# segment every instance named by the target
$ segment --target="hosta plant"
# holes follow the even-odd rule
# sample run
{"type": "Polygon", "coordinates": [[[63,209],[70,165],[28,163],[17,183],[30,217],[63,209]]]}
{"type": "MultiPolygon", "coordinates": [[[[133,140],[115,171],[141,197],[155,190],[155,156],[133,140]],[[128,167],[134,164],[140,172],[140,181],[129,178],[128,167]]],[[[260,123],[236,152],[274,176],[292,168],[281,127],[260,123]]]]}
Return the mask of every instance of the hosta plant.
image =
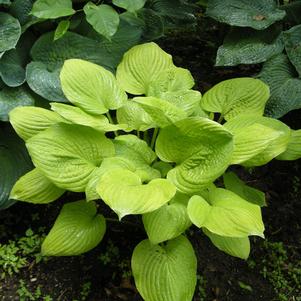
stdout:
{"type": "Polygon", "coordinates": [[[109,70],[114,71],[125,51],[137,44],[154,40],[162,36],[167,30],[195,24],[194,7],[185,0],[115,0],[111,1],[85,0],[0,0],[0,144],[3,148],[3,155],[0,159],[0,169],[7,175],[5,181],[0,175],[0,210],[4,209],[13,204],[8,198],[10,190],[19,176],[24,174],[29,169],[27,159],[22,159],[26,149],[14,134],[8,134],[7,127],[4,123],[8,121],[8,114],[14,108],[20,106],[48,106],[50,101],[69,103],[61,88],[59,76],[63,64],[66,59],[74,58],[83,59],[102,66],[109,70]],[[19,158],[18,164],[8,164],[7,156],[19,158]],[[12,145],[8,140],[18,141],[18,149],[7,145],[12,145]]]}
{"type": "Polygon", "coordinates": [[[20,178],[13,187],[10,198],[37,204],[52,202],[68,191],[85,193],[87,198],[65,204],[42,246],[42,254],[46,256],[68,256],[81,254],[95,247],[103,238],[106,228],[106,218],[98,209],[98,203],[103,202],[111,208],[121,221],[126,215],[140,215],[148,238],[137,245],[132,255],[132,269],[137,288],[145,301],[192,301],[196,282],[197,262],[193,247],[184,233],[192,224],[202,229],[216,247],[229,254],[244,259],[248,257],[250,250],[249,235],[264,237],[264,227],[261,215],[261,206],[265,205],[264,193],[244,184],[233,172],[225,172],[230,165],[259,166],[267,163],[274,158],[289,160],[301,158],[301,131],[293,131],[281,121],[263,116],[265,104],[269,97],[269,87],[260,80],[251,78],[236,78],[219,83],[201,97],[200,92],[193,90],[194,81],[189,71],[175,66],[171,57],[153,42],[132,47],[124,56],[117,68],[116,76],[102,67],[87,61],[76,59],[66,60],[60,74],[61,85],[66,98],[74,105],[51,102],[51,110],[34,107],[18,107],[10,112],[10,121],[16,132],[25,142],[35,168],[20,178]],[[223,180],[215,183],[223,174],[223,180]]]}
{"type": "Polygon", "coordinates": [[[279,118],[294,109],[301,109],[301,52],[300,48],[301,40],[301,0],[293,0],[279,1],[273,0],[207,0],[207,6],[206,15],[218,21],[229,25],[227,34],[222,45],[218,48],[216,59],[216,66],[232,66],[240,64],[253,64],[265,62],[261,71],[257,77],[261,79],[269,85],[271,90],[271,96],[267,103],[265,114],[270,117],[279,118]]]}

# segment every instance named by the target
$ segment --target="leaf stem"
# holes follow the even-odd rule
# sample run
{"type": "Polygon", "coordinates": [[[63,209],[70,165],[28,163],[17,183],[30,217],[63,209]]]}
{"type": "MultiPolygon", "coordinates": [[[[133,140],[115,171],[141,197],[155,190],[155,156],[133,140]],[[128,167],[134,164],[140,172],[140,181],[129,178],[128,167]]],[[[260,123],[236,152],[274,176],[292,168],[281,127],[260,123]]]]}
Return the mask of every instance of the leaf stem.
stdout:
{"type": "MultiPolygon", "coordinates": [[[[115,124],[111,115],[110,114],[109,110],[106,114],[106,115],[108,119],[111,124],[115,124]]],[[[118,135],[118,131],[114,131],[115,136],[117,137],[118,135]]]]}
{"type": "Polygon", "coordinates": [[[218,119],[217,122],[221,124],[221,123],[224,119],[224,116],[221,114],[218,119]]]}
{"type": "Polygon", "coordinates": [[[155,145],[156,139],[157,137],[159,132],[159,128],[155,128],[153,134],[150,146],[153,150],[155,145]]]}

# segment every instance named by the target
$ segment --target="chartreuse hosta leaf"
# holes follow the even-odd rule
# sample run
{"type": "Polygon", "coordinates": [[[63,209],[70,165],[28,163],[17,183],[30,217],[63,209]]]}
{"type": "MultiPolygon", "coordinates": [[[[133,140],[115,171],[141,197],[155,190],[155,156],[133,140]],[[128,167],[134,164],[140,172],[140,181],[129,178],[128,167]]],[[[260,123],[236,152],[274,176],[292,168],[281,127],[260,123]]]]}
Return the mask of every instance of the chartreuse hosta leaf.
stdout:
{"type": "Polygon", "coordinates": [[[146,94],[148,90],[150,83],[155,80],[160,72],[173,66],[172,57],[161,49],[157,44],[153,42],[135,46],[126,52],[121,62],[117,68],[117,74],[116,72],[117,81],[126,92],[136,95],[146,94]]]}
{"type": "Polygon", "coordinates": [[[209,192],[209,203],[203,197],[196,195],[190,198],[187,209],[188,210],[188,214],[193,224],[200,228],[204,227],[215,234],[222,236],[233,237],[245,237],[249,235],[255,235],[263,237],[264,227],[262,220],[260,207],[245,200],[231,191],[220,188],[216,188],[209,192]]]}
{"type": "Polygon", "coordinates": [[[226,189],[231,191],[238,195],[249,202],[256,204],[262,207],[266,205],[265,196],[265,194],[261,191],[247,185],[241,180],[239,178],[235,173],[231,172],[228,172],[223,175],[224,184],[226,189]]]}
{"type": "Polygon", "coordinates": [[[160,178],[160,172],[150,166],[152,162],[156,159],[156,154],[152,150],[147,144],[146,142],[140,139],[134,135],[122,135],[124,136],[119,136],[115,138],[113,142],[115,147],[116,156],[128,160],[128,165],[133,167],[136,174],[140,177],[142,182],[151,180],[156,178],[160,178]]]}
{"type": "Polygon", "coordinates": [[[301,130],[291,130],[291,134],[290,139],[287,146],[287,149],[277,157],[276,158],[276,159],[281,160],[296,160],[300,158],[301,158],[301,130]]]}
{"type": "Polygon", "coordinates": [[[160,208],[152,212],[143,215],[143,224],[150,241],[154,244],[157,244],[174,238],[178,236],[191,226],[191,222],[188,216],[187,211],[187,203],[190,196],[186,196],[186,203],[178,199],[177,194],[168,205],[166,204],[160,208]]]}
{"type": "Polygon", "coordinates": [[[233,141],[232,134],[219,124],[206,118],[192,117],[178,121],[173,125],[167,126],[160,131],[156,144],[156,153],[162,161],[169,162],[174,162],[178,165],[168,172],[167,178],[174,183],[179,191],[186,193],[194,193],[205,187],[221,175],[225,170],[229,164],[232,156],[233,146],[233,141]]]}
{"type": "Polygon", "coordinates": [[[125,169],[117,169],[109,171],[103,175],[97,185],[96,189],[100,196],[109,207],[118,215],[120,219],[125,216],[131,214],[141,214],[153,211],[159,208],[168,202],[176,194],[176,188],[172,183],[165,179],[155,179],[146,184],[143,184],[140,177],[135,173],[125,169]]]}
{"type": "Polygon", "coordinates": [[[60,17],[67,16],[71,15],[75,13],[75,10],[72,9],[72,1],[70,0],[55,0],[57,1],[49,0],[36,0],[33,6],[31,13],[35,16],[39,18],[46,19],[55,19],[60,17]]]}
{"type": "Polygon", "coordinates": [[[58,187],[72,191],[79,192],[84,191],[92,172],[100,165],[103,158],[114,156],[115,152],[113,143],[101,133],[91,128],[74,124],[70,125],[61,123],[53,126],[27,140],[26,145],[28,149],[35,166],[58,187]]]}
{"type": "Polygon", "coordinates": [[[150,84],[147,91],[147,96],[152,96],[160,98],[162,95],[162,93],[169,92],[174,92],[183,91],[191,89],[194,85],[194,80],[189,70],[181,68],[175,66],[171,66],[171,67],[160,72],[158,75],[150,84]]]}
{"type": "Polygon", "coordinates": [[[24,140],[26,140],[43,131],[53,125],[60,122],[64,122],[64,119],[62,118],[56,113],[46,109],[35,107],[27,106],[29,107],[18,107],[9,112],[10,122],[14,129],[20,137],[24,140]]]}
{"type": "Polygon", "coordinates": [[[105,218],[101,215],[97,213],[97,209],[94,202],[87,202],[83,200],[65,204],[63,207],[52,228],[46,237],[42,245],[42,255],[47,256],[70,256],[79,255],[92,249],[99,244],[105,234],[106,228],[105,218]]]}
{"type": "Polygon", "coordinates": [[[192,301],[196,283],[197,261],[193,248],[188,239],[184,235],[170,241],[169,240],[165,246],[153,245],[149,240],[145,240],[138,244],[134,250],[131,262],[133,274],[136,286],[139,292],[145,301],[192,301]]]}
{"type": "Polygon", "coordinates": [[[113,74],[100,66],[90,62],[78,59],[65,60],[60,76],[63,92],[70,102],[79,107],[88,113],[96,115],[100,115],[112,110],[118,109],[124,104],[127,99],[126,93],[119,87],[113,74]]]}
{"type": "Polygon", "coordinates": [[[227,237],[218,235],[213,233],[206,229],[202,229],[205,234],[218,249],[232,256],[237,257],[242,259],[246,259],[249,257],[250,251],[250,242],[248,237],[243,237],[239,238],[235,237],[227,237]]]}
{"type": "Polygon", "coordinates": [[[186,112],[173,104],[165,100],[159,98],[153,97],[135,97],[132,101],[137,103],[145,110],[155,123],[157,127],[164,127],[173,123],[179,120],[186,118],[187,116],[186,112]]]}
{"type": "Polygon", "coordinates": [[[58,103],[51,103],[51,109],[68,121],[72,123],[88,126],[93,128],[102,132],[106,132],[115,131],[121,129],[126,130],[128,125],[120,125],[110,124],[108,119],[103,115],[92,115],[87,113],[81,109],[77,107],[69,105],[58,103]]]}
{"type": "Polygon", "coordinates": [[[156,127],[156,123],[155,122],[151,117],[138,103],[132,100],[127,101],[122,107],[117,110],[117,121],[122,124],[127,124],[130,129],[141,131],[145,131],[151,128],[155,128],[156,127]]]}
{"type": "Polygon", "coordinates": [[[65,191],[65,190],[57,187],[36,168],[19,178],[13,187],[9,197],[12,199],[37,204],[49,203],[59,198],[65,191]]]}
{"type": "Polygon", "coordinates": [[[202,108],[210,112],[216,112],[221,113],[225,120],[229,120],[234,117],[240,114],[255,114],[262,117],[264,111],[265,105],[270,95],[268,86],[260,80],[252,78],[234,78],[236,79],[231,79],[220,82],[203,95],[201,103],[202,108]]]}
{"type": "Polygon", "coordinates": [[[280,121],[272,118],[255,116],[253,115],[245,115],[243,116],[239,116],[229,121],[224,125],[234,136],[234,158],[232,159],[232,163],[239,163],[245,166],[259,166],[265,164],[286,150],[291,134],[290,128],[280,121]],[[255,139],[249,135],[249,131],[254,133],[258,139],[255,139]],[[249,130],[256,126],[258,130],[258,132],[249,130]],[[267,132],[266,127],[270,129],[267,132]],[[268,143],[264,141],[265,139],[269,142],[268,143]],[[262,126],[264,127],[258,127],[258,125],[262,126]]]}

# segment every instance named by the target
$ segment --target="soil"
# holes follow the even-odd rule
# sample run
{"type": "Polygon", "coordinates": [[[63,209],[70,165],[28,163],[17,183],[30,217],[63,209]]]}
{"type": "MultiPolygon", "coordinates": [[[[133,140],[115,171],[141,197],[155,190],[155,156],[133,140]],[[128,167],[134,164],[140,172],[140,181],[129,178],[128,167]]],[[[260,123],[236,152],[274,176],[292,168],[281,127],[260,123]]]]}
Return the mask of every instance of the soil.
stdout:
{"type": "MultiPolygon", "coordinates": [[[[125,223],[109,223],[107,232],[103,241],[99,246],[90,252],[78,257],[66,257],[52,258],[47,261],[36,264],[32,262],[19,273],[0,281],[0,301],[19,300],[17,292],[20,278],[24,280],[28,288],[34,291],[39,284],[44,295],[48,294],[56,301],[65,301],[80,300],[81,287],[84,283],[91,282],[91,291],[86,300],[93,301],[134,301],[142,300],[135,288],[132,278],[120,275],[129,272],[131,253],[136,244],[146,237],[141,225],[141,221],[136,217],[125,218],[125,223]],[[105,264],[99,255],[109,253],[113,246],[119,250],[110,260],[110,264],[105,264]]],[[[266,166],[253,169],[251,174],[239,167],[239,173],[249,184],[266,192],[268,206],[263,208],[263,216],[266,227],[265,235],[268,240],[284,242],[284,246],[294,246],[294,260],[299,261],[301,250],[300,220],[301,212],[301,189],[300,180],[301,160],[293,162],[282,162],[274,160],[266,166]]],[[[188,235],[195,249],[198,260],[198,274],[202,276],[206,283],[204,287],[206,294],[206,298],[201,298],[200,292],[197,287],[194,301],[204,300],[209,301],[267,301],[278,300],[272,285],[265,279],[260,271],[260,267],[251,269],[247,262],[227,255],[216,249],[198,228],[193,228],[188,235]],[[242,289],[238,282],[242,282],[252,287],[252,291],[242,289]]],[[[214,60],[217,47],[221,42],[223,34],[214,23],[210,24],[201,21],[197,29],[187,33],[175,33],[160,40],[159,44],[168,52],[173,55],[176,65],[190,69],[196,81],[196,86],[201,91],[205,91],[215,83],[228,78],[254,75],[260,70],[260,66],[240,66],[232,68],[214,68],[214,60]]],[[[4,225],[0,238],[0,243],[5,243],[11,236],[18,237],[22,236],[30,226],[34,231],[44,225],[47,233],[53,223],[63,202],[72,200],[73,195],[65,195],[64,199],[51,204],[41,206],[18,203],[7,210],[0,213],[0,224],[4,225]],[[38,221],[32,218],[38,216],[38,221]]],[[[252,251],[251,258],[257,258],[264,257],[266,251],[262,247],[262,239],[252,239],[252,251]]],[[[300,110],[286,115],[284,121],[293,128],[301,128],[300,110]]],[[[107,208],[102,205],[101,211],[110,216],[115,218],[107,208]]]]}

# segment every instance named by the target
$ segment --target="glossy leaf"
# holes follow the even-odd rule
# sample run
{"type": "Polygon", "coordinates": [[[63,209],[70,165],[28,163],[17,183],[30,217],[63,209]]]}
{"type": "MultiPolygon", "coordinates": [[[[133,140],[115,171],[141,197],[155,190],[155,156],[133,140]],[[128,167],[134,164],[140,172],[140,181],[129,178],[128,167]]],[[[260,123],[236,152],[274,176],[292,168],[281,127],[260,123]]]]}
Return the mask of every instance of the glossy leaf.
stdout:
{"type": "Polygon", "coordinates": [[[72,1],[70,0],[36,0],[33,6],[31,13],[35,16],[39,18],[46,19],[55,19],[57,18],[71,15],[75,13],[75,10],[72,9],[72,1]]]}
{"type": "Polygon", "coordinates": [[[87,202],[83,200],[66,204],[63,207],[52,228],[46,237],[42,245],[41,253],[45,256],[70,256],[79,255],[92,249],[98,245],[104,236],[106,229],[106,225],[105,218],[101,215],[97,213],[97,209],[94,202],[87,202]]]}
{"type": "Polygon", "coordinates": [[[208,2],[206,14],[211,17],[220,22],[226,23],[233,26],[246,27],[251,27],[257,30],[261,30],[266,28],[277,21],[282,20],[285,16],[285,11],[278,9],[274,0],[267,0],[263,1],[259,0],[212,0],[208,2]]]}
{"type": "Polygon", "coordinates": [[[245,200],[251,203],[257,204],[261,207],[266,205],[265,194],[261,191],[245,184],[235,173],[231,172],[228,172],[223,175],[224,184],[226,189],[231,191],[238,195],[245,200]]]}
{"type": "Polygon", "coordinates": [[[193,248],[187,238],[182,236],[167,242],[166,246],[154,245],[148,240],[145,240],[138,244],[135,249],[132,256],[132,270],[136,286],[143,299],[149,301],[191,301],[194,293],[196,283],[197,261],[193,248]]]}
{"type": "Polygon", "coordinates": [[[141,214],[153,211],[159,208],[168,202],[176,193],[176,187],[166,179],[154,179],[147,184],[143,184],[139,176],[132,172],[125,169],[117,169],[115,170],[109,171],[101,177],[96,189],[99,194],[106,204],[118,215],[120,219],[129,214],[141,214]]]}
{"type": "MultiPolygon", "coordinates": [[[[153,244],[158,244],[165,241],[170,240],[177,237],[181,234],[187,229],[191,226],[191,222],[188,216],[187,211],[187,205],[180,202],[176,200],[175,201],[171,200],[171,202],[152,212],[143,215],[143,224],[149,239],[153,244]]],[[[188,201],[188,195],[187,198],[188,201]]]]}
{"type": "Polygon", "coordinates": [[[249,257],[250,251],[250,242],[248,237],[235,238],[231,237],[227,237],[218,235],[211,232],[206,229],[203,229],[203,231],[209,238],[214,245],[220,250],[232,256],[240,258],[245,260],[249,257]]]}
{"type": "Polygon", "coordinates": [[[161,49],[157,44],[153,43],[145,43],[147,44],[138,45],[133,47],[128,51],[125,54],[121,62],[118,66],[116,76],[118,82],[125,91],[135,95],[146,94],[148,89],[151,82],[155,80],[159,73],[164,70],[167,69],[173,65],[172,61],[172,57],[161,49]]]}
{"type": "Polygon", "coordinates": [[[189,201],[187,209],[188,210],[188,214],[193,224],[200,228],[203,227],[216,234],[221,236],[234,237],[245,237],[249,235],[255,235],[263,237],[264,227],[262,220],[260,208],[259,206],[248,202],[232,192],[221,188],[210,190],[209,195],[210,204],[202,197],[197,195],[193,196],[189,201]]]}
{"type": "Polygon", "coordinates": [[[291,130],[291,134],[290,139],[287,146],[286,150],[277,157],[276,158],[276,159],[281,160],[296,160],[300,158],[301,158],[301,130],[291,130]]]}
{"type": "Polygon", "coordinates": [[[100,164],[103,158],[113,156],[115,152],[112,142],[102,134],[97,131],[87,127],[77,125],[61,124],[57,124],[27,140],[26,145],[28,149],[35,166],[58,187],[72,191],[79,192],[84,191],[91,174],[100,164]]]}
{"type": "Polygon", "coordinates": [[[88,2],[84,7],[84,11],[86,15],[87,20],[97,32],[109,39],[116,33],[119,23],[119,17],[118,13],[114,10],[114,8],[110,6],[105,4],[97,5],[91,2],[88,2]]]}
{"type": "Polygon", "coordinates": [[[225,39],[222,46],[219,47],[216,59],[216,66],[234,66],[240,64],[256,64],[265,61],[273,56],[282,52],[284,47],[279,27],[274,26],[264,30],[260,30],[260,31],[249,28],[243,28],[235,27],[230,30],[225,39]]]}
{"type": "Polygon", "coordinates": [[[0,12],[0,53],[15,48],[16,45],[21,35],[21,27],[19,21],[8,13],[0,12]]]}
{"type": "Polygon", "coordinates": [[[207,111],[221,113],[225,120],[229,120],[234,117],[240,114],[255,114],[262,117],[264,111],[265,105],[269,97],[269,87],[260,80],[252,78],[235,78],[233,79],[223,81],[217,84],[207,92],[203,96],[201,103],[202,108],[207,111]]]}
{"type": "Polygon", "coordinates": [[[60,39],[68,30],[70,26],[70,21],[68,20],[64,20],[60,21],[55,31],[54,36],[54,41],[60,39]]]}
{"type": "Polygon", "coordinates": [[[65,190],[57,187],[49,180],[36,168],[19,178],[13,187],[9,197],[12,199],[37,204],[43,204],[52,202],[59,198],[65,191],[65,190]]]}
{"type": "Polygon", "coordinates": [[[96,115],[100,115],[109,111],[109,109],[113,110],[121,107],[127,99],[126,93],[119,87],[112,73],[102,67],[84,60],[74,59],[65,61],[60,76],[63,91],[68,100],[88,113],[96,115]]]}
{"type": "Polygon", "coordinates": [[[166,162],[174,162],[178,165],[168,172],[167,178],[174,183],[179,191],[186,193],[192,193],[197,192],[208,185],[222,174],[230,163],[233,149],[233,144],[232,135],[223,127],[219,124],[206,118],[201,118],[195,117],[185,119],[177,122],[173,125],[161,129],[156,144],[156,152],[160,159],[166,162]]]}
{"type": "Polygon", "coordinates": [[[258,77],[270,86],[271,96],[266,105],[265,114],[270,117],[277,118],[281,117],[287,113],[292,110],[301,108],[301,101],[300,97],[301,91],[301,80],[297,78],[296,72],[294,68],[291,64],[285,54],[281,54],[272,58],[263,65],[263,68],[258,77]]]}
{"type": "Polygon", "coordinates": [[[27,106],[29,107],[18,107],[12,110],[9,115],[10,121],[14,129],[19,136],[24,140],[26,140],[34,136],[48,128],[52,125],[56,124],[63,121],[63,120],[58,114],[46,109],[41,108],[37,107],[27,106]]]}

